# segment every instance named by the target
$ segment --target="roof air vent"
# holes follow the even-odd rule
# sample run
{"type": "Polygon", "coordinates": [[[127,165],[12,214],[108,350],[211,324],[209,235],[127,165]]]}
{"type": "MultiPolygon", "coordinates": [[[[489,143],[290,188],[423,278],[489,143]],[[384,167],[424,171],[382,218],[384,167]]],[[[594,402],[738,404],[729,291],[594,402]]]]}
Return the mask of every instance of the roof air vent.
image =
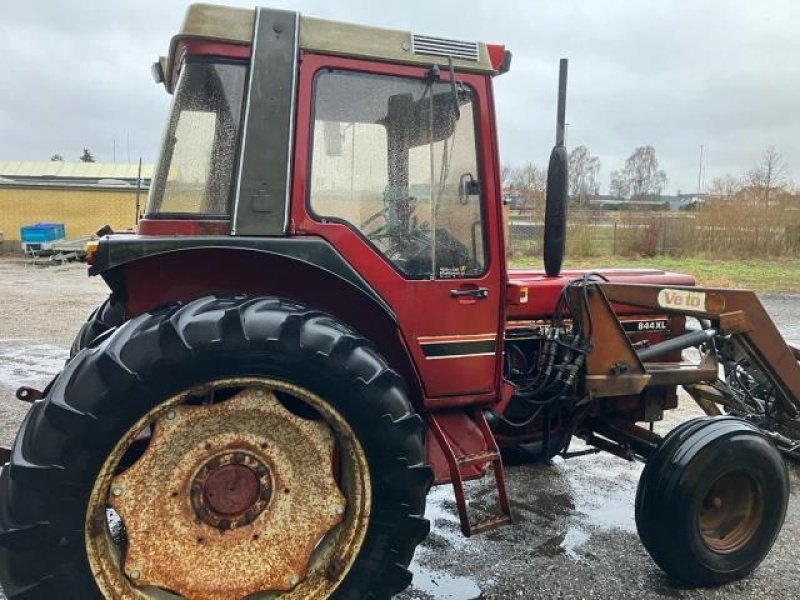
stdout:
{"type": "Polygon", "coordinates": [[[416,34],[412,34],[412,51],[416,54],[423,54],[443,56],[448,56],[465,60],[474,61],[479,61],[479,48],[477,42],[470,42],[416,34]]]}

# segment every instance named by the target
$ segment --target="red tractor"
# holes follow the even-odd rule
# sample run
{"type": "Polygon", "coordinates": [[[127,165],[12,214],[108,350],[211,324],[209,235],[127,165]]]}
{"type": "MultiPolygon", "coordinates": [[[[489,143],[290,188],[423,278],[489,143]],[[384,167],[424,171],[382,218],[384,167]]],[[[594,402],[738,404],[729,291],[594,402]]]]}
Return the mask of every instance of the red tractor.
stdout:
{"type": "Polygon", "coordinates": [[[692,277],[659,271],[559,272],[564,248],[567,167],[563,136],[565,64],[562,69],[558,135],[549,170],[545,272],[507,268],[492,79],[510,69],[505,47],[325,21],[271,9],[246,10],[199,5],[191,7],[167,57],[154,65],[154,75],[174,98],[146,210],[136,235],[105,235],[90,252],[90,274],[103,276],[112,294],[81,329],[66,367],[42,392],[22,387],[17,396],[33,402],[0,476],[0,581],[8,599],[183,598],[194,600],[261,598],[387,598],[409,585],[411,556],[429,531],[424,502],[431,485],[452,483],[465,536],[512,522],[501,456],[525,461],[570,455],[570,440],[577,435],[592,448],[647,462],[635,501],[637,526],[647,551],[670,576],[691,585],[715,584],[746,576],[765,558],[782,525],[788,498],[787,472],[779,451],[795,452],[800,391],[799,363],[752,293],[695,288],[692,277]],[[684,386],[712,416],[685,422],[662,439],[649,427],[677,404],[677,386],[684,386]],[[497,489],[495,512],[476,514],[464,499],[463,482],[486,475],[497,489]],[[698,348],[700,362],[682,363],[681,350],[698,348]]]}

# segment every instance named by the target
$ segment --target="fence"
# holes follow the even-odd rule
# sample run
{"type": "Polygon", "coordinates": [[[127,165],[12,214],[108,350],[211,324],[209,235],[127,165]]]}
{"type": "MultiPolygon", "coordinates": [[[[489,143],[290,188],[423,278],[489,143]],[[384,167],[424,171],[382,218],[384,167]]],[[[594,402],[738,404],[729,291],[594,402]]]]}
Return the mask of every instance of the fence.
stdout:
{"type": "MultiPolygon", "coordinates": [[[[800,210],[794,209],[747,207],[714,207],[694,212],[648,212],[644,213],[595,210],[572,210],[568,216],[567,255],[574,257],[585,257],[615,255],[624,256],[708,256],[718,258],[756,258],[788,256],[800,256],[800,210]]],[[[513,211],[509,213],[509,254],[535,255],[540,253],[543,240],[544,220],[542,212],[535,210],[513,211]]]]}

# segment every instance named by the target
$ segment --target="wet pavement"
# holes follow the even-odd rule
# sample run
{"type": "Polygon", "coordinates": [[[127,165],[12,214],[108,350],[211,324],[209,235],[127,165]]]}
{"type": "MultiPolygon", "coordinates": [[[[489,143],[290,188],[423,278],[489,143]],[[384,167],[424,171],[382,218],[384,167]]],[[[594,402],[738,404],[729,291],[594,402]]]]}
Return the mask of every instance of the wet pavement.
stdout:
{"type": "MultiPolygon", "coordinates": [[[[639,541],[634,520],[634,495],[642,465],[623,461],[613,456],[598,454],[568,460],[556,459],[552,465],[536,465],[507,468],[507,475],[515,523],[511,526],[468,540],[461,536],[450,489],[444,487],[435,489],[430,496],[428,515],[433,524],[431,535],[420,547],[413,565],[415,576],[412,587],[398,597],[405,599],[445,598],[450,600],[524,598],[788,598],[800,595],[800,547],[800,499],[793,494],[785,528],[774,549],[760,569],[742,582],[705,590],[682,589],[671,583],[652,561],[639,541]]],[[[480,504],[486,486],[474,482],[470,495],[471,500],[480,504]]],[[[793,467],[792,484],[796,491],[800,482],[797,469],[793,467]]]]}
{"type": "MultiPolygon", "coordinates": [[[[601,454],[567,460],[557,459],[551,464],[507,468],[507,477],[515,524],[468,540],[461,536],[451,487],[434,488],[429,496],[427,516],[432,520],[432,532],[420,547],[412,565],[414,585],[397,597],[403,600],[445,599],[449,600],[535,598],[800,598],[800,479],[798,467],[791,467],[793,492],[785,527],[770,555],[754,574],[742,581],[713,589],[695,590],[680,588],[671,583],[651,560],[636,536],[633,507],[635,490],[642,465],[601,454]]],[[[101,280],[86,281],[84,267],[76,265],[46,269],[32,269],[0,260],[0,443],[9,444],[28,406],[13,399],[13,391],[21,384],[41,386],[62,367],[70,341],[87,314],[106,296],[101,280]]],[[[800,295],[762,295],[762,300],[787,339],[800,343],[800,295]]],[[[494,499],[487,481],[467,483],[469,501],[477,507],[490,506],[494,499]]],[[[662,433],[698,412],[684,397],[680,410],[672,411],[656,431],[662,433]]]]}

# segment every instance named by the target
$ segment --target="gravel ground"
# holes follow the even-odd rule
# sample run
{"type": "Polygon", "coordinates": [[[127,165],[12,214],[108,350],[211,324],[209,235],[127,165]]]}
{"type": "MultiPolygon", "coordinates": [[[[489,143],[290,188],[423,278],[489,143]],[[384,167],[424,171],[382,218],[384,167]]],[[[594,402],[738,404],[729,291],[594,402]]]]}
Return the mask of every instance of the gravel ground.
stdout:
{"type": "MultiPolygon", "coordinates": [[[[419,549],[413,565],[414,585],[398,597],[404,600],[496,598],[796,598],[800,595],[800,497],[792,493],[785,528],[769,556],[755,573],[743,581],[714,589],[694,590],[674,587],[653,563],[636,537],[632,501],[641,466],[602,454],[565,461],[558,459],[550,466],[508,467],[507,476],[516,524],[469,540],[460,536],[451,487],[434,488],[429,499],[428,514],[433,524],[432,533],[419,549]]],[[[17,260],[0,259],[0,444],[10,443],[27,407],[12,398],[18,385],[42,386],[61,368],[73,336],[87,315],[108,293],[101,279],[87,278],[84,265],[34,267],[17,260]]],[[[800,343],[800,295],[762,295],[762,300],[787,339],[800,343]]],[[[689,402],[683,402],[658,429],[662,432],[698,412],[689,402]]],[[[479,503],[489,490],[478,482],[469,484],[469,498],[479,503]]],[[[793,488],[800,486],[800,469],[790,466],[793,488]]]]}

